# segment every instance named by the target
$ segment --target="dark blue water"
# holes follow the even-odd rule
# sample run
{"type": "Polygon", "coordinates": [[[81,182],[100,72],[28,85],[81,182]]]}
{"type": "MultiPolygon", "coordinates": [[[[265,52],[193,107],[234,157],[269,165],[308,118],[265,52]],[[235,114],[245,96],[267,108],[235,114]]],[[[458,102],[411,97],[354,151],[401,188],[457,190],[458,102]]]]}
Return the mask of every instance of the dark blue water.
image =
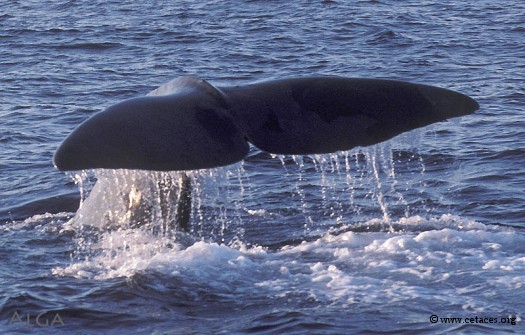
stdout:
{"type": "Polygon", "coordinates": [[[159,1],[19,1],[0,4],[0,329],[7,334],[305,334],[461,333],[465,334],[524,333],[525,290],[525,5],[520,1],[296,1],[163,2],[159,1]],[[309,157],[275,157],[253,150],[245,162],[195,175],[191,234],[158,231],[162,224],[153,214],[144,228],[130,228],[126,203],[130,185],[147,183],[144,199],[154,199],[158,192],[150,182],[178,176],[122,171],[99,171],[66,175],[53,169],[52,155],[63,138],[84,119],[121,100],[144,95],[177,76],[197,76],[219,86],[241,84],[277,78],[313,75],[334,75],[398,79],[450,88],[472,96],[482,105],[476,114],[415,131],[380,145],[329,155],[309,157]],[[75,217],[82,193],[84,202],[75,217]],[[463,318],[454,323],[445,317],[463,318]]]}

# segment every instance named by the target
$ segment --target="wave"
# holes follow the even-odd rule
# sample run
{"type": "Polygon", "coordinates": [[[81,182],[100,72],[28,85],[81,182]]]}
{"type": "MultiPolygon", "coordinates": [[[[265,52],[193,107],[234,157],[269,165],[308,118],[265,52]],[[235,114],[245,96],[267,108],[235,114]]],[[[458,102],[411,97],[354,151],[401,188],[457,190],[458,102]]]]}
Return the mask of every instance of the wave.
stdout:
{"type": "Polygon", "coordinates": [[[80,203],[80,198],[78,193],[68,193],[59,195],[27,202],[25,203],[0,209],[0,222],[23,220],[27,218],[31,218],[37,215],[49,213],[50,214],[64,213],[62,212],[72,213],[76,212],[80,203]]]}
{"type": "Polygon", "coordinates": [[[124,45],[120,43],[110,42],[98,42],[94,43],[86,42],[77,42],[79,43],[74,43],[57,45],[56,48],[59,50],[74,50],[79,49],[77,50],[98,51],[102,51],[119,48],[124,45]]]}

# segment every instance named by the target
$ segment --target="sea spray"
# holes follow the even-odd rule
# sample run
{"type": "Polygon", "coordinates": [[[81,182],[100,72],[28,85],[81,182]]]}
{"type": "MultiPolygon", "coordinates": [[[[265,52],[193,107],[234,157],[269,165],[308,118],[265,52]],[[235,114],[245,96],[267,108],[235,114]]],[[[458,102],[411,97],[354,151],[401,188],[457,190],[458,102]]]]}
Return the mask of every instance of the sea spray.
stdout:
{"type": "MultiPolygon", "coordinates": [[[[200,240],[233,247],[240,245],[257,247],[258,242],[246,241],[246,225],[257,225],[262,231],[279,226],[283,220],[288,225],[303,225],[303,235],[289,236],[292,240],[301,241],[319,237],[327,227],[339,227],[362,222],[362,217],[379,217],[382,225],[393,231],[392,223],[394,219],[391,210],[409,215],[408,210],[397,207],[408,207],[402,191],[406,184],[397,178],[395,165],[398,159],[389,147],[378,146],[353,152],[343,152],[325,155],[293,156],[275,155],[265,163],[264,168],[252,169],[255,158],[230,166],[205,170],[178,172],[138,171],[134,170],[106,170],[84,171],[73,176],[82,194],[82,203],[74,218],[70,220],[69,227],[77,231],[77,248],[72,255],[72,261],[91,262],[97,259],[120,258],[132,248],[139,254],[127,255],[132,263],[112,262],[128,268],[143,268],[138,259],[134,264],[132,258],[140,259],[139,253],[152,254],[187,248],[200,240]],[[191,209],[189,231],[184,231],[177,226],[177,205],[180,201],[182,185],[186,175],[191,181],[191,209]],[[150,245],[147,249],[141,249],[144,244],[150,245]]],[[[90,263],[88,267],[98,267],[90,263]]]]}

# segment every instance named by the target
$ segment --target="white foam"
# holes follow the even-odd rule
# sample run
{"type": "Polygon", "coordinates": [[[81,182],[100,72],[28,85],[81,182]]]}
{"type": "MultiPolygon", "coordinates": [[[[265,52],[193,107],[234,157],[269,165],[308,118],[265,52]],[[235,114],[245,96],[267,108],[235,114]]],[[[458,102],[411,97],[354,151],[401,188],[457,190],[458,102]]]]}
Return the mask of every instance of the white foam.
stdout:
{"type": "Polygon", "coordinates": [[[62,213],[47,213],[34,215],[22,221],[14,221],[7,225],[2,225],[0,229],[5,232],[10,231],[17,231],[23,229],[31,228],[34,229],[43,228],[48,231],[61,231],[65,221],[71,218],[72,214],[70,213],[60,212],[62,213]]]}
{"type": "MultiPolygon", "coordinates": [[[[452,215],[446,215],[436,218],[409,217],[392,223],[399,229],[362,232],[351,231],[356,227],[349,225],[325,234],[316,240],[295,245],[288,245],[272,252],[260,247],[248,247],[239,241],[228,245],[204,240],[195,241],[187,247],[170,239],[152,235],[148,230],[124,229],[105,233],[101,239],[89,247],[96,252],[84,259],[76,260],[71,265],[53,270],[55,275],[89,278],[100,280],[119,277],[130,277],[138,273],[158,273],[176,278],[189,286],[199,285],[224,294],[262,294],[269,297],[289,299],[293,297],[343,306],[359,303],[408,302],[419,298],[462,306],[465,310],[483,311],[494,292],[501,294],[524,287],[525,259],[522,255],[525,236],[514,229],[488,226],[452,215]]],[[[375,226],[378,220],[371,220],[361,224],[375,226]]]]}

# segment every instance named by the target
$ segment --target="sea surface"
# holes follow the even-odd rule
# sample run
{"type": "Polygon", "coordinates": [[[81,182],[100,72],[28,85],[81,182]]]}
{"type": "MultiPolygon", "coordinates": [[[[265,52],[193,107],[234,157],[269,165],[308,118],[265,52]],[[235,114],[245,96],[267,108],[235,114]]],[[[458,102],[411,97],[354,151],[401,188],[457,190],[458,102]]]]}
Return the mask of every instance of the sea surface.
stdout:
{"type": "Polygon", "coordinates": [[[11,0],[0,3],[0,334],[523,334],[525,306],[525,2],[520,0],[434,1],[115,1],[11,0]],[[59,172],[53,166],[52,155],[60,143],[81,121],[122,100],[144,95],[177,76],[196,76],[218,86],[240,85],[272,79],[315,75],[386,78],[423,83],[456,90],[474,97],[482,107],[474,114],[416,130],[375,146],[326,155],[304,156],[274,156],[252,148],[246,161],[226,167],[190,173],[193,184],[191,230],[187,233],[170,228],[164,212],[176,205],[160,201],[165,188],[178,189],[180,174],[114,170],[59,172]],[[131,204],[139,199],[148,209],[141,217],[130,211],[131,204]]]}

